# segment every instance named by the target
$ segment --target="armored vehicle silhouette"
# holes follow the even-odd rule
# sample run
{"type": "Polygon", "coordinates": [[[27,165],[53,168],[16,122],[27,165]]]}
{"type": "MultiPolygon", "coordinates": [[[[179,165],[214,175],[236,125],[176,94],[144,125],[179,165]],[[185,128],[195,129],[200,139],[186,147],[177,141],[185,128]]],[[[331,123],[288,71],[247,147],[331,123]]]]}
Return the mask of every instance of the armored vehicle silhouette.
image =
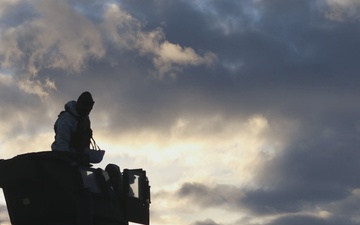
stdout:
{"type": "Polygon", "coordinates": [[[149,225],[150,189],[149,182],[146,176],[146,171],[139,169],[125,169],[121,173],[119,166],[112,164],[108,164],[105,169],[95,168],[89,163],[83,160],[81,154],[66,152],[54,152],[47,151],[22,154],[10,159],[0,160],[0,186],[3,190],[10,219],[12,225],[126,225],[130,222],[149,225]]]}

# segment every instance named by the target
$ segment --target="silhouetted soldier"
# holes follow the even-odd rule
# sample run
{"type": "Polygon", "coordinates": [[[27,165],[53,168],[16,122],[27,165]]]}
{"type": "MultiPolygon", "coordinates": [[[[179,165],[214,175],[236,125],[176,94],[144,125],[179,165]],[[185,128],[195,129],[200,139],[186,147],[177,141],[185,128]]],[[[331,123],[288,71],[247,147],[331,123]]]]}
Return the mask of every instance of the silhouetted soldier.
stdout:
{"type": "Polygon", "coordinates": [[[65,110],[60,113],[57,120],[54,125],[55,135],[55,140],[51,147],[53,151],[84,152],[84,150],[89,149],[92,136],[92,131],[91,129],[89,115],[93,107],[94,103],[92,96],[89,92],[83,92],[76,101],[70,101],[64,105],[65,110]]]}

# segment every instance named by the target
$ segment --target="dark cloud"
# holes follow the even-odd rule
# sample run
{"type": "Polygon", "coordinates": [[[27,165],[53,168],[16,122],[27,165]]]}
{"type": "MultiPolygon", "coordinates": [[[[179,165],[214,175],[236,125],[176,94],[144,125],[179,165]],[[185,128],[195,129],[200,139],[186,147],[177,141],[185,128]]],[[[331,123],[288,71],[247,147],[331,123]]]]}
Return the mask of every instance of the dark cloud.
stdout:
{"type": "Polygon", "coordinates": [[[288,212],[295,212],[300,210],[304,205],[315,207],[319,204],[329,204],[334,201],[339,201],[350,196],[350,191],[357,188],[360,185],[355,171],[359,171],[359,152],[357,149],[359,142],[357,126],[351,119],[342,119],[338,117],[337,119],[325,118],[326,122],[322,121],[323,118],[318,121],[312,121],[309,128],[304,121],[304,129],[294,142],[290,143],[289,148],[261,169],[257,178],[260,184],[265,187],[263,190],[255,190],[246,192],[246,198],[242,201],[257,213],[288,212]]]}
{"type": "Polygon", "coordinates": [[[331,211],[335,215],[341,216],[347,218],[356,218],[358,214],[358,211],[360,206],[360,202],[359,189],[358,189],[353,190],[346,198],[339,200],[341,201],[334,202],[328,206],[327,205],[327,210],[331,211]]]}
{"type": "Polygon", "coordinates": [[[322,187],[317,189],[314,187],[285,187],[283,188],[279,188],[275,190],[258,190],[244,191],[246,196],[241,202],[242,206],[248,209],[253,213],[259,215],[275,215],[281,213],[292,213],[301,212],[305,207],[312,208],[316,208],[316,204],[322,204],[325,202],[329,203],[329,202],[343,198],[347,196],[347,193],[343,193],[344,190],[333,188],[326,188],[322,187]]]}
{"type": "Polygon", "coordinates": [[[225,206],[229,208],[239,207],[239,204],[243,195],[242,190],[234,186],[226,185],[218,185],[215,187],[209,187],[203,184],[197,183],[186,183],[178,190],[177,194],[179,198],[188,198],[194,201],[199,205],[203,207],[210,207],[225,206]]]}
{"type": "MultiPolygon", "coordinates": [[[[221,208],[237,212],[246,213],[251,219],[252,216],[259,217],[266,215],[282,215],[286,214],[286,216],[280,216],[268,223],[263,223],[267,225],[278,224],[349,224],[359,224],[352,219],[356,216],[359,199],[358,190],[351,194],[349,193],[339,196],[338,190],[322,190],[316,191],[314,187],[309,187],[310,190],[302,189],[293,190],[284,188],[273,191],[265,190],[250,191],[245,188],[238,188],[227,185],[219,185],[215,187],[210,187],[203,184],[193,183],[185,183],[177,193],[179,199],[187,199],[191,201],[191,205],[201,206],[203,208],[221,208]],[[324,210],[322,214],[319,210],[319,207],[324,210]],[[318,215],[314,214],[318,211],[318,215]],[[305,212],[301,214],[298,213],[305,212]]],[[[203,222],[197,222],[200,224],[218,224],[210,219],[203,222]]],[[[246,224],[254,224],[244,217],[241,221],[246,224]]]]}
{"type": "MultiPolygon", "coordinates": [[[[219,57],[218,67],[211,69],[188,69],[179,74],[175,86],[181,90],[194,91],[190,94],[199,96],[203,105],[218,106],[228,113],[237,113],[245,111],[266,113],[270,111],[274,111],[296,117],[305,117],[311,113],[303,113],[304,108],[322,114],[333,109],[327,107],[339,107],[343,104],[350,103],[350,98],[356,98],[358,80],[354,74],[358,69],[358,65],[354,60],[358,51],[351,46],[357,46],[356,35],[343,35],[349,32],[353,32],[355,24],[349,23],[338,24],[334,22],[334,27],[328,27],[332,22],[325,17],[326,8],[311,1],[292,1],[288,3],[281,1],[261,2],[257,4],[247,1],[243,3],[227,2],[211,2],[202,10],[182,1],[158,5],[154,1],[145,6],[131,1],[124,1],[124,6],[131,11],[136,11],[146,16],[146,21],[152,21],[157,24],[161,23],[160,18],[166,19],[167,25],[164,29],[168,39],[186,46],[191,46],[195,49],[209,49],[219,57]],[[247,20],[257,20],[250,26],[238,25],[233,33],[225,34],[219,30],[214,28],[214,23],[207,24],[207,20],[226,21],[222,20],[223,11],[230,9],[227,15],[236,18],[243,17],[247,20]],[[245,13],[250,6],[254,11],[254,15],[245,13]],[[347,98],[347,101],[341,101],[340,98],[347,98]],[[337,56],[343,52],[343,57],[337,56]],[[338,63],[340,57],[343,63],[338,63]],[[236,14],[231,11],[241,12],[236,14]],[[180,22],[177,18],[183,18],[180,22]],[[345,43],[340,45],[336,43],[345,43]]],[[[184,106],[191,110],[193,104],[184,106]]],[[[163,95],[169,94],[164,90],[163,95]]],[[[343,105],[347,107],[352,105],[343,105]]]]}
{"type": "Polygon", "coordinates": [[[0,25],[2,28],[11,27],[15,27],[18,25],[20,25],[28,20],[34,19],[35,18],[39,16],[36,12],[32,5],[26,2],[15,2],[13,3],[9,2],[7,3],[3,3],[2,6],[2,15],[0,16],[1,20],[1,25],[0,25]]]}
{"type": "Polygon", "coordinates": [[[221,225],[217,223],[211,219],[207,219],[204,221],[199,221],[193,224],[194,225],[221,225]]]}
{"type": "Polygon", "coordinates": [[[295,225],[305,224],[322,225],[334,225],[339,224],[350,225],[354,225],[359,224],[352,221],[348,218],[346,218],[338,217],[325,219],[313,216],[300,215],[297,215],[293,216],[287,216],[276,219],[268,224],[269,225],[286,225],[290,224],[295,225]]]}

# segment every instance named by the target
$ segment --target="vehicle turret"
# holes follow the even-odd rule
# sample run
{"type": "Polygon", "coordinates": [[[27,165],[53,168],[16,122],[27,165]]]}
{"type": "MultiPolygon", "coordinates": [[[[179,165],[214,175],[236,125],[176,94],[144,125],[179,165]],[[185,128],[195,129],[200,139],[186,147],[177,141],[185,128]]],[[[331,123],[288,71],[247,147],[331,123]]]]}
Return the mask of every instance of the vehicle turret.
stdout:
{"type": "Polygon", "coordinates": [[[14,225],[115,225],[127,225],[131,222],[149,225],[150,189],[149,182],[144,169],[124,169],[122,173],[116,164],[108,164],[105,169],[95,167],[82,158],[81,154],[66,152],[54,152],[46,151],[23,154],[10,159],[0,160],[0,186],[3,190],[11,222],[14,225]]]}

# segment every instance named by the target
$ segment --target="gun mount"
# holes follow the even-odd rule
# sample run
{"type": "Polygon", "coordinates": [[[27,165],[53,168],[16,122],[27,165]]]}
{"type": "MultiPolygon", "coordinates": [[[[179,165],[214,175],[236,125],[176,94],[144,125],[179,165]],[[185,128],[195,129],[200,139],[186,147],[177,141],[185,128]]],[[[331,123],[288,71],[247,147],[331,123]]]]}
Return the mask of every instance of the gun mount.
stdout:
{"type": "Polygon", "coordinates": [[[81,162],[81,158],[77,153],[45,151],[25,154],[16,156],[12,159],[0,160],[0,186],[3,190],[11,223],[17,225],[127,225],[131,222],[149,225],[150,191],[149,181],[146,176],[146,171],[139,169],[126,169],[121,173],[119,167],[113,164],[107,165],[105,169],[95,168],[90,164],[81,162]]]}

